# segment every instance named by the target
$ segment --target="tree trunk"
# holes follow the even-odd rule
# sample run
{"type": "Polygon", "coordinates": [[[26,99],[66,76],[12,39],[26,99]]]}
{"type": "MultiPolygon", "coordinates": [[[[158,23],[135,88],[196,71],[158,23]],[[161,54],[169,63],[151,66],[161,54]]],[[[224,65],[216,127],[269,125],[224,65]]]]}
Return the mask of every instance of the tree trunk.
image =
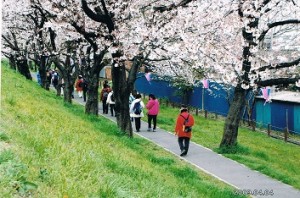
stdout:
{"type": "MultiPolygon", "coordinates": [[[[223,136],[222,140],[219,147],[229,147],[237,145],[237,140],[239,123],[241,119],[242,110],[246,99],[246,96],[249,90],[245,90],[241,88],[241,84],[249,84],[249,77],[248,75],[251,69],[251,62],[248,58],[252,56],[250,49],[257,44],[254,41],[254,37],[252,32],[248,32],[247,29],[252,28],[257,28],[259,19],[252,16],[247,16],[249,22],[245,26],[242,30],[242,34],[244,39],[244,42],[248,44],[243,47],[243,63],[242,67],[243,73],[237,81],[239,86],[235,87],[234,93],[233,100],[230,105],[229,111],[225,122],[223,136]]],[[[245,17],[241,9],[239,13],[240,17],[245,17]]],[[[242,6],[243,2],[241,1],[240,9],[242,6]]]]}
{"type": "Polygon", "coordinates": [[[11,69],[16,70],[16,60],[14,55],[10,55],[9,58],[9,64],[11,69]]]}
{"type": "Polygon", "coordinates": [[[63,88],[64,96],[64,102],[66,102],[71,104],[72,102],[72,95],[74,90],[74,86],[72,82],[73,81],[68,80],[64,80],[64,90],[63,88]]]}
{"type": "MultiPolygon", "coordinates": [[[[134,136],[133,135],[132,131],[132,127],[129,112],[129,96],[127,93],[129,92],[124,92],[119,95],[120,96],[119,99],[123,98],[122,99],[122,103],[121,101],[117,102],[116,105],[116,112],[119,112],[115,115],[117,115],[117,124],[120,129],[125,132],[130,137],[134,136]]],[[[116,100],[118,101],[118,99],[116,100]]]]}
{"type": "Polygon", "coordinates": [[[49,90],[50,85],[47,79],[46,70],[46,62],[47,56],[42,55],[41,58],[39,67],[39,71],[41,79],[42,87],[47,90],[49,90]]]}
{"type": "Polygon", "coordinates": [[[57,87],[57,96],[60,96],[61,94],[61,87],[63,87],[63,93],[64,102],[72,104],[72,101],[74,89],[74,84],[77,74],[76,70],[73,74],[73,67],[70,63],[70,55],[67,55],[67,56],[63,64],[63,61],[60,61],[59,57],[53,57],[53,59],[52,60],[56,67],[58,68],[59,80],[57,87]]]}
{"type": "Polygon", "coordinates": [[[124,63],[120,63],[118,64],[122,64],[115,68],[115,64],[113,64],[112,69],[112,74],[113,88],[116,101],[116,107],[115,105],[117,120],[117,124],[121,131],[125,132],[129,137],[133,136],[129,110],[129,98],[130,92],[132,92],[134,87],[134,83],[136,79],[136,75],[139,67],[140,67],[141,63],[141,57],[137,56],[134,59],[133,63],[128,74],[128,78],[126,80],[126,72],[124,63]]]}
{"type": "Polygon", "coordinates": [[[106,49],[103,49],[100,54],[96,54],[94,51],[93,57],[94,57],[93,65],[90,69],[90,67],[86,67],[84,72],[84,76],[82,76],[90,82],[88,82],[87,97],[87,101],[85,107],[85,113],[88,114],[98,115],[99,97],[99,90],[98,92],[99,86],[99,78],[101,69],[105,67],[103,60],[104,56],[106,52],[106,49]]]}
{"type": "Polygon", "coordinates": [[[98,115],[99,96],[98,87],[99,89],[99,72],[95,72],[91,74],[89,78],[89,83],[87,93],[87,101],[85,107],[85,113],[88,114],[98,115]]]}
{"type": "Polygon", "coordinates": [[[126,132],[126,135],[127,133],[129,137],[132,137],[132,129],[129,112],[129,101],[130,89],[126,81],[126,75],[125,66],[121,65],[117,67],[113,66],[112,69],[113,88],[115,99],[116,104],[115,105],[115,111],[117,119],[117,124],[121,131],[126,132]]]}
{"type": "Polygon", "coordinates": [[[183,93],[182,98],[182,104],[188,105],[189,103],[190,98],[191,94],[191,90],[192,92],[191,88],[187,87],[182,87],[183,91],[181,92],[183,93]]]}
{"type": "Polygon", "coordinates": [[[32,77],[30,73],[29,67],[27,61],[27,59],[21,59],[23,60],[18,60],[17,63],[18,70],[22,75],[26,77],[26,79],[31,80],[32,80],[32,77]]]}
{"type": "Polygon", "coordinates": [[[241,119],[241,115],[245,100],[245,97],[248,91],[243,89],[239,87],[236,87],[234,93],[233,100],[231,103],[227,117],[226,117],[224,129],[223,136],[222,140],[220,144],[220,147],[227,147],[234,146],[237,144],[237,140],[239,123],[241,119]]]}

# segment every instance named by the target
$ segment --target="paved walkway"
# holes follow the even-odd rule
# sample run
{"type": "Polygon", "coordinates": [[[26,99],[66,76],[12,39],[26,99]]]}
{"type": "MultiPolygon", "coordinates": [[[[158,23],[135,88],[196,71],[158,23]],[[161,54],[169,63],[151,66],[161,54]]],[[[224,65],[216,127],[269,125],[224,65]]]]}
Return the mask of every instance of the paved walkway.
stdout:
{"type": "MultiPolygon", "coordinates": [[[[209,149],[197,144],[191,142],[189,152],[187,156],[181,158],[179,147],[177,141],[177,137],[171,133],[158,128],[156,132],[147,132],[147,123],[142,121],[141,126],[141,132],[134,134],[140,136],[158,145],[182,159],[195,166],[210,175],[236,188],[238,193],[243,194],[249,193],[253,197],[296,198],[300,198],[300,191],[288,185],[262,174],[232,160],[216,153],[209,149]]],[[[99,103],[99,115],[100,115],[116,123],[116,119],[108,114],[102,114],[102,104],[99,103]]],[[[83,99],[75,96],[75,100],[81,104],[84,105],[83,99]]]]}

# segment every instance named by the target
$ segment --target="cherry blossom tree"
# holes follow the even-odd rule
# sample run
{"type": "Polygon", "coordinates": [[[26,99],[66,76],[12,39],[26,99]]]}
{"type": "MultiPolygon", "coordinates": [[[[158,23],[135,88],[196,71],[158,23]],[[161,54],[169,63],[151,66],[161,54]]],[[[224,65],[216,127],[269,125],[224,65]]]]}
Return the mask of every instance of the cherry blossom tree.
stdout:
{"type": "Polygon", "coordinates": [[[33,31],[27,31],[32,27],[30,23],[28,23],[28,13],[30,9],[28,6],[28,1],[24,0],[19,0],[15,3],[24,5],[24,7],[18,7],[14,8],[10,5],[12,5],[12,1],[4,0],[2,7],[2,13],[3,17],[2,24],[3,22],[2,35],[2,46],[3,44],[2,51],[3,55],[8,58],[12,67],[17,70],[28,79],[32,79],[27,62],[28,58],[28,54],[27,45],[30,40],[33,31]]]}
{"type": "Polygon", "coordinates": [[[44,12],[48,13],[52,16],[47,19],[42,29],[40,30],[44,32],[43,40],[45,44],[44,46],[50,56],[50,62],[55,64],[55,66],[59,71],[61,82],[57,88],[57,94],[60,95],[60,90],[63,82],[64,90],[64,101],[71,103],[73,94],[75,81],[81,70],[79,66],[79,56],[78,49],[85,45],[84,39],[82,37],[70,23],[70,21],[75,20],[78,15],[74,14],[70,11],[64,9],[64,2],[61,1],[62,5],[54,3],[50,1],[43,1],[35,0],[30,2],[36,7],[37,7],[44,12]]]}
{"type": "MultiPolygon", "coordinates": [[[[218,0],[214,1],[194,1],[190,2],[183,7],[177,7],[175,2],[160,6],[153,7],[158,11],[154,14],[148,14],[148,22],[153,24],[153,30],[150,34],[156,34],[156,44],[162,46],[153,50],[150,57],[164,56],[167,60],[162,66],[157,68],[160,73],[167,73],[173,75],[181,73],[188,83],[193,83],[198,79],[192,71],[194,69],[204,71],[204,75],[208,78],[232,85],[234,89],[234,93],[224,128],[224,134],[220,146],[232,146],[237,144],[238,128],[241,117],[241,113],[244,106],[246,96],[249,92],[262,86],[266,86],[295,83],[299,80],[299,73],[296,73],[296,69],[299,68],[300,49],[296,50],[285,51],[280,48],[267,51],[261,48],[263,42],[265,42],[267,37],[271,37],[277,34],[277,44],[281,46],[293,43],[299,44],[299,36],[293,39],[285,37],[279,36],[278,32],[288,32],[292,35],[299,35],[299,4],[294,1],[276,1],[260,0],[252,1],[248,0],[240,1],[231,1],[218,0]],[[169,70],[174,65],[185,65],[190,69],[182,70],[169,70]]],[[[152,9],[147,12],[153,13],[152,9]]]]}
{"type": "MultiPolygon", "coordinates": [[[[74,39],[72,41],[76,43],[76,47],[73,51],[77,53],[72,60],[77,64],[74,65],[79,65],[78,69],[76,69],[80,71],[89,82],[88,97],[85,108],[85,113],[98,115],[98,106],[99,96],[98,92],[99,82],[99,76],[100,70],[108,63],[104,56],[106,54],[108,47],[110,43],[105,43],[106,39],[107,31],[99,24],[95,25],[93,21],[84,15],[81,2],[76,0],[70,1],[59,1],[53,0],[49,2],[49,6],[47,6],[47,10],[51,11],[56,13],[57,17],[56,21],[51,24],[55,27],[57,22],[62,23],[62,22],[70,26],[73,30],[65,32],[69,33],[68,37],[74,39]]],[[[43,5],[47,3],[44,1],[43,5]]]]}
{"type": "MultiPolygon", "coordinates": [[[[128,101],[129,95],[133,88],[133,84],[139,67],[143,65],[148,65],[154,62],[160,61],[161,59],[150,58],[149,56],[152,50],[161,46],[156,43],[156,35],[148,34],[150,33],[149,28],[153,28],[153,26],[149,26],[147,21],[143,16],[148,9],[153,10],[151,5],[152,1],[133,1],[129,0],[125,1],[117,0],[98,1],[88,0],[81,0],[83,9],[88,17],[101,24],[105,25],[109,34],[109,42],[112,44],[109,49],[113,59],[112,70],[113,88],[116,100],[116,106],[117,122],[122,131],[128,132],[129,136],[132,136],[132,132],[131,123],[129,117],[129,112],[128,101]],[[126,70],[125,61],[131,61],[132,64],[128,72],[128,79],[126,76],[126,70]]],[[[186,3],[180,3],[176,6],[182,6],[186,3]]],[[[187,3],[191,1],[182,1],[187,3]]]]}
{"type": "MultiPolygon", "coordinates": [[[[133,88],[133,86],[139,66],[143,63],[144,59],[140,54],[139,50],[135,50],[134,54],[126,52],[125,48],[130,46],[125,45],[127,44],[120,41],[120,37],[126,37],[126,32],[122,30],[122,25],[128,21],[130,12],[129,11],[130,1],[105,1],[103,0],[99,2],[95,1],[88,1],[82,0],[82,6],[85,13],[88,17],[105,27],[106,39],[103,43],[110,46],[108,50],[111,55],[112,59],[112,71],[113,87],[116,104],[116,109],[117,123],[121,130],[127,133],[131,138],[132,134],[132,128],[129,113],[129,95],[133,88]],[[127,79],[126,75],[126,67],[125,63],[126,59],[132,61],[132,65],[129,69],[129,74],[127,79]],[[130,59],[129,57],[125,55],[130,55],[130,59]]],[[[132,43],[136,40],[132,39],[131,41],[132,43]]]]}

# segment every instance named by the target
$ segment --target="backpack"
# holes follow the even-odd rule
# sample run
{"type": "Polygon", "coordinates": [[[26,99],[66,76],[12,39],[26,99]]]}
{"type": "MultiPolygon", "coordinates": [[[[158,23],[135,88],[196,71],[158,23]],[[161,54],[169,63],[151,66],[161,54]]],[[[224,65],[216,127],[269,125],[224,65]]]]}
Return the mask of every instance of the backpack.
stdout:
{"type": "Polygon", "coordinates": [[[112,93],[111,97],[111,101],[114,102],[115,102],[115,100],[114,93],[112,93]]]}
{"type": "Polygon", "coordinates": [[[134,105],[133,110],[134,114],[139,115],[141,114],[142,110],[140,102],[136,102],[134,105]]]}
{"type": "Polygon", "coordinates": [[[81,88],[83,88],[83,80],[79,82],[78,86],[81,88]]]}
{"type": "Polygon", "coordinates": [[[88,81],[85,79],[83,79],[82,86],[85,90],[86,89],[88,88],[88,81]]]}
{"type": "Polygon", "coordinates": [[[108,96],[108,93],[105,91],[103,94],[102,101],[106,101],[108,96]]]}
{"type": "Polygon", "coordinates": [[[87,89],[88,87],[88,82],[84,79],[82,79],[82,80],[79,84],[78,86],[84,89],[87,89]]]}
{"type": "Polygon", "coordinates": [[[187,117],[188,118],[186,118],[180,114],[180,116],[184,118],[183,129],[184,132],[188,133],[192,131],[192,127],[190,126],[186,126],[186,125],[189,121],[189,113],[187,117]]]}
{"type": "Polygon", "coordinates": [[[57,73],[53,75],[53,82],[52,80],[53,84],[57,84],[58,82],[58,80],[59,78],[57,73]]]}

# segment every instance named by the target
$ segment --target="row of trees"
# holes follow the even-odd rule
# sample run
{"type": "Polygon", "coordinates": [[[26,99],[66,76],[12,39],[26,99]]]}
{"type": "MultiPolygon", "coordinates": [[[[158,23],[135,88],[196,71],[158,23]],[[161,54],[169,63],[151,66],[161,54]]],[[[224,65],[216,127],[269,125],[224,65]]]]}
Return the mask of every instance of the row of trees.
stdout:
{"type": "Polygon", "coordinates": [[[112,65],[113,88],[116,96],[116,107],[117,123],[121,130],[132,136],[131,122],[129,118],[128,99],[140,67],[144,65],[158,74],[166,74],[185,83],[187,87],[196,86],[200,79],[207,78],[220,81],[233,86],[235,90],[224,128],[224,133],[220,146],[233,146],[237,144],[238,128],[242,110],[248,93],[263,86],[294,84],[299,81],[300,43],[299,30],[300,16],[300,7],[299,2],[288,0],[172,0],[165,1],[146,0],[11,0],[4,0],[2,8],[3,18],[2,45],[2,52],[19,71],[30,80],[31,78],[27,63],[30,59],[37,65],[41,76],[43,88],[47,88],[46,71],[53,63],[59,70],[61,75],[65,82],[64,101],[70,102],[74,82],[78,74],[82,74],[90,81],[85,113],[98,115],[98,91],[100,70],[107,65],[112,65]],[[272,50],[266,50],[262,47],[267,40],[271,40],[272,50]],[[282,49],[283,47],[299,47],[288,51],[282,49]],[[128,61],[132,63],[129,68],[124,63],[128,61]]]}

